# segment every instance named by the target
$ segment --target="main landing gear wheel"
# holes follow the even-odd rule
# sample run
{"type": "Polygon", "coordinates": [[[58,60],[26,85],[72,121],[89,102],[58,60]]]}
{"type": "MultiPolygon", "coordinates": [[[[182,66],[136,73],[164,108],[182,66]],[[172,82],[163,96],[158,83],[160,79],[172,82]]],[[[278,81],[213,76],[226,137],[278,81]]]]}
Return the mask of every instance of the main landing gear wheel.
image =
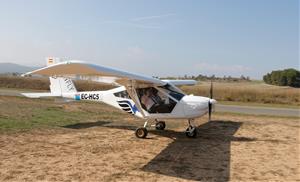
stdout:
{"type": "Polygon", "coordinates": [[[164,121],[160,121],[156,123],[155,126],[156,130],[164,130],[166,126],[165,122],[164,121]]]}
{"type": "Polygon", "coordinates": [[[137,128],[135,132],[136,137],[139,138],[146,138],[146,137],[148,133],[147,129],[145,128],[137,128]]]}
{"type": "Polygon", "coordinates": [[[197,129],[195,127],[191,126],[190,126],[186,129],[186,133],[185,131],[187,137],[190,138],[195,138],[197,135],[197,129]]]}

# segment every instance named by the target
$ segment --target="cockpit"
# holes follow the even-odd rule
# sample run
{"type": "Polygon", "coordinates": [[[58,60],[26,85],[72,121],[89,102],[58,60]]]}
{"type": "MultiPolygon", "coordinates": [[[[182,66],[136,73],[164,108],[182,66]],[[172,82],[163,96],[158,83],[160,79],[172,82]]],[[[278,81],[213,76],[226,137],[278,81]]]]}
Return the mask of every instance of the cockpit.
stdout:
{"type": "MultiPolygon", "coordinates": [[[[155,87],[137,88],[136,91],[138,97],[141,105],[143,109],[149,113],[171,113],[174,108],[179,101],[184,97],[184,95],[180,90],[175,88],[168,84],[164,86],[155,87]]],[[[117,97],[123,98],[130,99],[130,97],[126,90],[124,91],[113,94],[117,97]]]]}
{"type": "Polygon", "coordinates": [[[136,89],[142,108],[148,112],[149,113],[171,113],[178,101],[180,101],[184,94],[171,90],[169,86],[164,86],[162,87],[154,87],[142,88],[136,89]]]}

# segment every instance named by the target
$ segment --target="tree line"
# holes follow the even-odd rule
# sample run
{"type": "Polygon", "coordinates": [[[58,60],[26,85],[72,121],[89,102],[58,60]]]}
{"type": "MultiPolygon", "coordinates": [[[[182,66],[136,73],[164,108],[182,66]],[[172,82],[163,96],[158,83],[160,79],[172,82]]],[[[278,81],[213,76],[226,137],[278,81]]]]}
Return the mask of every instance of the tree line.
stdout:
{"type": "Polygon", "coordinates": [[[279,70],[273,71],[270,73],[268,73],[262,77],[265,83],[274,85],[283,86],[300,87],[300,73],[298,70],[290,68],[291,69],[279,70]]]}
{"type": "Polygon", "coordinates": [[[248,76],[241,75],[240,77],[236,77],[228,76],[219,77],[214,75],[209,76],[200,74],[196,76],[193,75],[189,76],[187,75],[175,77],[164,77],[158,78],[160,77],[156,77],[154,78],[163,79],[173,80],[176,79],[181,79],[185,80],[186,79],[190,79],[198,81],[221,81],[232,82],[247,81],[251,81],[250,77],[248,76]]]}

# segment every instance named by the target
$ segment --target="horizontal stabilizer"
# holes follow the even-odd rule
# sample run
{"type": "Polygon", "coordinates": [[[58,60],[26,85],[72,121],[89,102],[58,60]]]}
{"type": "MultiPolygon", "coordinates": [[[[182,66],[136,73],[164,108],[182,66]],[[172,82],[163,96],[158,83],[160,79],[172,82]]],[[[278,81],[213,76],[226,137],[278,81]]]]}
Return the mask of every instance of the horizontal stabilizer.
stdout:
{"type": "Polygon", "coordinates": [[[34,98],[49,97],[58,97],[62,95],[50,93],[22,93],[22,95],[26,96],[24,97],[34,98]]]}

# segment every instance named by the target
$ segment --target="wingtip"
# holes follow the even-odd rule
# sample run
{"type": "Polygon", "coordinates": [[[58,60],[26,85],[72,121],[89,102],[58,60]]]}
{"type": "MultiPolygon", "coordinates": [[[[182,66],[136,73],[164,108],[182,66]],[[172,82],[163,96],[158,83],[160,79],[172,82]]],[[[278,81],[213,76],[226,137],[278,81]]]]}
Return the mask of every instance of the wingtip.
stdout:
{"type": "Polygon", "coordinates": [[[25,77],[30,75],[35,74],[35,72],[48,68],[58,66],[56,65],[69,64],[77,64],[75,63],[79,64],[82,63],[86,63],[85,61],[77,60],[67,60],[65,61],[64,61],[53,64],[40,68],[36,70],[33,70],[33,71],[22,74],[21,73],[21,77],[25,77]]]}

